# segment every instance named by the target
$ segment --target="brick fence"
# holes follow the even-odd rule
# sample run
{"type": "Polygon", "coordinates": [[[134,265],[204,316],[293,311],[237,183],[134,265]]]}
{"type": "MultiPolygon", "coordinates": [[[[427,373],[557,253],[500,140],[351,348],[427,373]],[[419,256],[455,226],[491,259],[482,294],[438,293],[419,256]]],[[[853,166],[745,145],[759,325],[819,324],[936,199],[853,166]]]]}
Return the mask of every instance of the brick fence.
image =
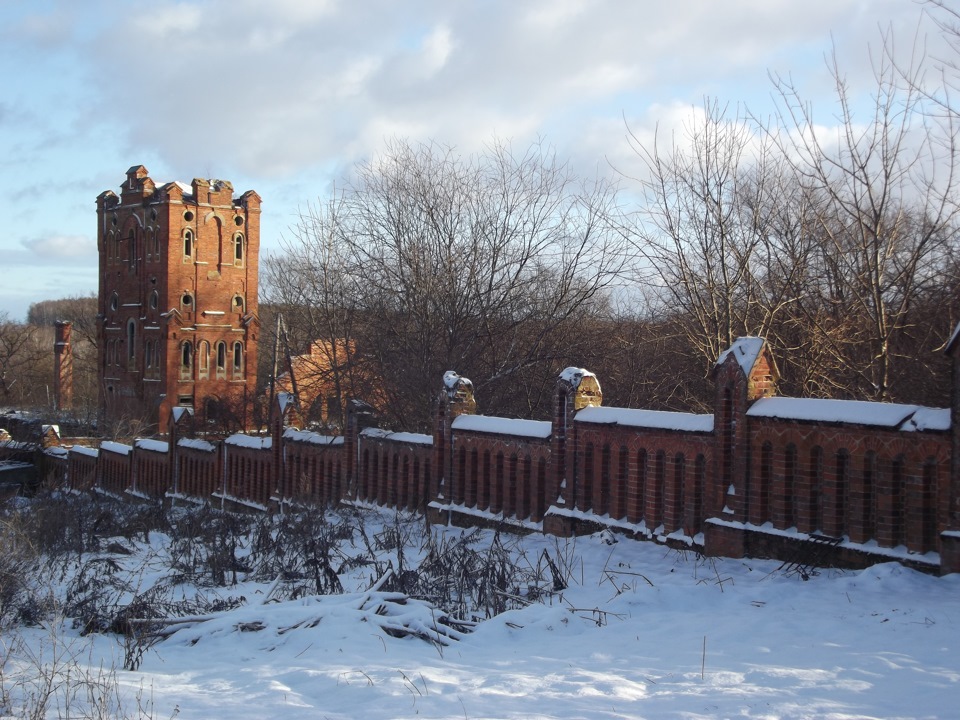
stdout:
{"type": "MultiPolygon", "coordinates": [[[[827,539],[831,552],[824,560],[857,567],[888,559],[943,573],[960,571],[960,515],[956,428],[957,395],[950,410],[871,402],[776,397],[777,368],[769,348],[761,338],[741,338],[717,360],[712,375],[716,388],[714,413],[701,415],[603,406],[598,379],[587,371],[569,367],[557,379],[553,417],[549,422],[478,416],[471,382],[451,372],[445,374],[432,436],[377,428],[372,408],[360,402],[350,403],[345,436],[333,437],[284,426],[291,403],[281,394],[271,434],[263,438],[240,434],[215,442],[179,437],[186,412],[171,421],[169,441],[139,440],[130,445],[104,441],[98,450],[78,447],[48,456],[48,463],[63,466],[47,475],[65,477],[76,490],[92,489],[116,496],[164,497],[263,510],[354,502],[423,512],[431,523],[498,525],[517,531],[569,535],[607,528],[637,537],[691,547],[710,555],[802,558],[804,550],[827,539]]],[[[950,344],[956,368],[960,353],[950,344]]]]}

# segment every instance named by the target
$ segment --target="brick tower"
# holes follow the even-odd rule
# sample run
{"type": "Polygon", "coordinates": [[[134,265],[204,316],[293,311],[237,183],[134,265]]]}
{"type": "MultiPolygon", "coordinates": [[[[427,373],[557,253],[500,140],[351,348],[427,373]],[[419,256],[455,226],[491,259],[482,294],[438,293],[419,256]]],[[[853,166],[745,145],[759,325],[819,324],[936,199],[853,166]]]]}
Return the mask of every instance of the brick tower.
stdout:
{"type": "Polygon", "coordinates": [[[98,314],[100,409],[106,424],[129,422],[132,428],[165,429],[174,406],[191,408],[199,422],[212,426],[250,428],[256,378],[259,225],[261,198],[252,190],[234,198],[232,185],[227,181],[195,179],[190,183],[172,182],[157,186],[143,166],[129,168],[119,196],[108,189],[98,196],[99,305],[98,314]]]}

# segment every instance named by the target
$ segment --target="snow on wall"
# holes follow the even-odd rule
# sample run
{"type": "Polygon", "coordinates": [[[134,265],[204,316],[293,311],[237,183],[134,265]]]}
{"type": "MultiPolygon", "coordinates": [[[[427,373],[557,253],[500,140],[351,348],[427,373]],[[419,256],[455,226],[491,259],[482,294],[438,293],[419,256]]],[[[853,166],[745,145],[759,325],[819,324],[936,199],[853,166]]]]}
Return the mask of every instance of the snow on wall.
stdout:
{"type": "Polygon", "coordinates": [[[140,438],[135,440],[135,446],[137,448],[154,452],[165,453],[169,451],[169,443],[151,439],[140,438]]]}
{"type": "Polygon", "coordinates": [[[575,416],[575,422],[581,422],[688,432],[713,432],[714,416],[710,414],[698,414],[662,411],[609,407],[586,407],[575,416]]]}
{"type": "Polygon", "coordinates": [[[402,442],[423,445],[433,445],[433,436],[424,434],[405,432],[394,432],[378,428],[368,428],[359,433],[363,436],[397,442],[402,442]]]}
{"type": "Polygon", "coordinates": [[[825,399],[772,397],[759,399],[747,411],[747,416],[815,422],[845,423],[912,431],[935,430],[948,430],[950,426],[949,410],[929,408],[913,405],[860,401],[825,399]]]}
{"type": "Polygon", "coordinates": [[[78,454],[90,457],[98,457],[100,451],[96,448],[86,447],[87,446],[73,445],[70,450],[78,454]]]}
{"type": "Polygon", "coordinates": [[[177,446],[208,452],[214,452],[218,447],[212,443],[203,440],[183,438],[177,441],[177,446]]]}
{"type": "Polygon", "coordinates": [[[237,433],[225,439],[224,444],[253,449],[268,449],[272,447],[272,437],[266,437],[250,436],[241,433],[237,433]]]}
{"type": "Polygon", "coordinates": [[[112,441],[102,441],[100,445],[100,449],[119,454],[128,455],[132,450],[132,446],[112,441]]]}
{"type": "Polygon", "coordinates": [[[540,421],[494,417],[478,415],[461,415],[454,419],[451,427],[456,430],[489,433],[514,436],[542,438],[549,438],[552,432],[552,424],[548,421],[540,421]]]}
{"type": "Polygon", "coordinates": [[[299,442],[321,445],[342,445],[344,441],[343,436],[329,436],[309,431],[299,430],[295,428],[286,428],[283,434],[283,439],[299,442]]]}

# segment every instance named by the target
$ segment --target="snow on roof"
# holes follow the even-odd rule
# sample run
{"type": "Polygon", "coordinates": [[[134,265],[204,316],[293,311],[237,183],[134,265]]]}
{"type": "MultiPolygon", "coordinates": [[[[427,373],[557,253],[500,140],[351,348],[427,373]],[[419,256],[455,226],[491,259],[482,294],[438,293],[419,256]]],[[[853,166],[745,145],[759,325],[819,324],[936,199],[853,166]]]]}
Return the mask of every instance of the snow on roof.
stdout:
{"type": "Polygon", "coordinates": [[[949,410],[942,410],[913,405],[847,400],[773,397],[759,399],[747,411],[748,416],[792,420],[856,424],[914,431],[949,429],[949,410]],[[912,426],[904,426],[915,418],[912,426]]]}
{"type": "Polygon", "coordinates": [[[586,407],[575,416],[575,421],[601,424],[618,425],[631,427],[661,429],[688,432],[712,432],[714,425],[714,416],[710,414],[701,414],[608,407],[586,407]]]}
{"type": "Polygon", "coordinates": [[[378,428],[366,428],[360,433],[364,436],[398,442],[403,442],[424,445],[433,445],[433,437],[430,435],[406,432],[394,432],[378,428]]]}
{"type": "Polygon", "coordinates": [[[574,388],[578,387],[584,377],[596,377],[594,373],[582,368],[571,367],[567,367],[559,374],[559,379],[563,380],[570,384],[574,388]]]}
{"type": "Polygon", "coordinates": [[[550,437],[553,428],[549,421],[539,421],[496,417],[477,415],[460,415],[452,422],[452,428],[458,430],[499,434],[505,435],[544,438],[550,437]]]}
{"type": "Polygon", "coordinates": [[[135,447],[148,451],[165,453],[169,451],[169,443],[152,439],[138,438],[134,442],[135,447]]]}
{"type": "Polygon", "coordinates": [[[727,350],[720,354],[716,362],[715,366],[721,366],[731,354],[736,358],[745,375],[749,376],[758,357],[764,346],[764,339],[760,337],[751,336],[739,337],[727,350]]]}
{"type": "Polygon", "coordinates": [[[52,430],[54,432],[59,436],[60,434],[60,430],[59,425],[53,424],[46,424],[41,426],[41,430],[42,434],[46,434],[48,432],[52,430]]]}
{"type": "Polygon", "coordinates": [[[267,449],[272,447],[272,438],[268,436],[264,437],[246,435],[241,433],[237,433],[223,440],[227,444],[245,448],[258,449],[267,449]]]}
{"type": "Polygon", "coordinates": [[[453,370],[447,370],[443,376],[443,381],[446,388],[450,390],[456,389],[457,385],[462,382],[472,387],[472,382],[467,378],[461,376],[453,370]]]}
{"type": "Polygon", "coordinates": [[[177,444],[178,446],[208,452],[214,452],[218,447],[214,444],[203,440],[197,439],[184,438],[178,440],[177,444]]]}
{"type": "Polygon", "coordinates": [[[192,416],[193,412],[192,408],[180,406],[172,408],[172,416],[175,423],[179,423],[181,419],[184,415],[188,415],[192,416]]]}
{"type": "Polygon", "coordinates": [[[90,457],[98,457],[99,453],[99,449],[85,446],[75,445],[70,448],[70,451],[78,454],[90,457]]]}
{"type": "Polygon", "coordinates": [[[53,447],[45,448],[43,451],[44,454],[48,456],[62,458],[67,458],[69,454],[69,449],[59,446],[55,446],[53,447]]]}
{"type": "Polygon", "coordinates": [[[132,450],[132,446],[112,441],[101,441],[100,449],[119,454],[128,455],[132,450]]]}
{"type": "Polygon", "coordinates": [[[949,408],[937,408],[919,407],[916,413],[907,420],[900,429],[904,431],[949,431],[951,428],[951,412],[949,408]]]}
{"type": "Polygon", "coordinates": [[[285,414],[287,410],[294,402],[294,396],[292,393],[284,392],[279,392],[277,395],[277,401],[281,416],[285,414]]]}
{"type": "Polygon", "coordinates": [[[345,439],[341,436],[330,436],[310,431],[300,430],[293,428],[288,428],[284,430],[283,437],[288,440],[319,445],[342,445],[345,439]]]}

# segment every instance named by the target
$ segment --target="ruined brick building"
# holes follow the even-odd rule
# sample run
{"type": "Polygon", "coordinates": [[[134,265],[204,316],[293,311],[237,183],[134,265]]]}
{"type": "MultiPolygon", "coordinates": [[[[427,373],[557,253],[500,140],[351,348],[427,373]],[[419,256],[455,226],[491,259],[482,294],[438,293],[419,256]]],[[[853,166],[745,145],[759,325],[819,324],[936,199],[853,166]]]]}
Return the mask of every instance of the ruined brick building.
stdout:
{"type": "Polygon", "coordinates": [[[134,427],[166,429],[173,407],[190,407],[200,421],[244,428],[252,426],[251,408],[255,389],[258,332],[258,259],[261,198],[253,190],[236,197],[229,181],[194,179],[191,183],[173,182],[157,185],[142,165],[129,168],[119,195],[107,189],[97,197],[99,269],[98,338],[101,415],[108,425],[128,422],[134,427]]]}

